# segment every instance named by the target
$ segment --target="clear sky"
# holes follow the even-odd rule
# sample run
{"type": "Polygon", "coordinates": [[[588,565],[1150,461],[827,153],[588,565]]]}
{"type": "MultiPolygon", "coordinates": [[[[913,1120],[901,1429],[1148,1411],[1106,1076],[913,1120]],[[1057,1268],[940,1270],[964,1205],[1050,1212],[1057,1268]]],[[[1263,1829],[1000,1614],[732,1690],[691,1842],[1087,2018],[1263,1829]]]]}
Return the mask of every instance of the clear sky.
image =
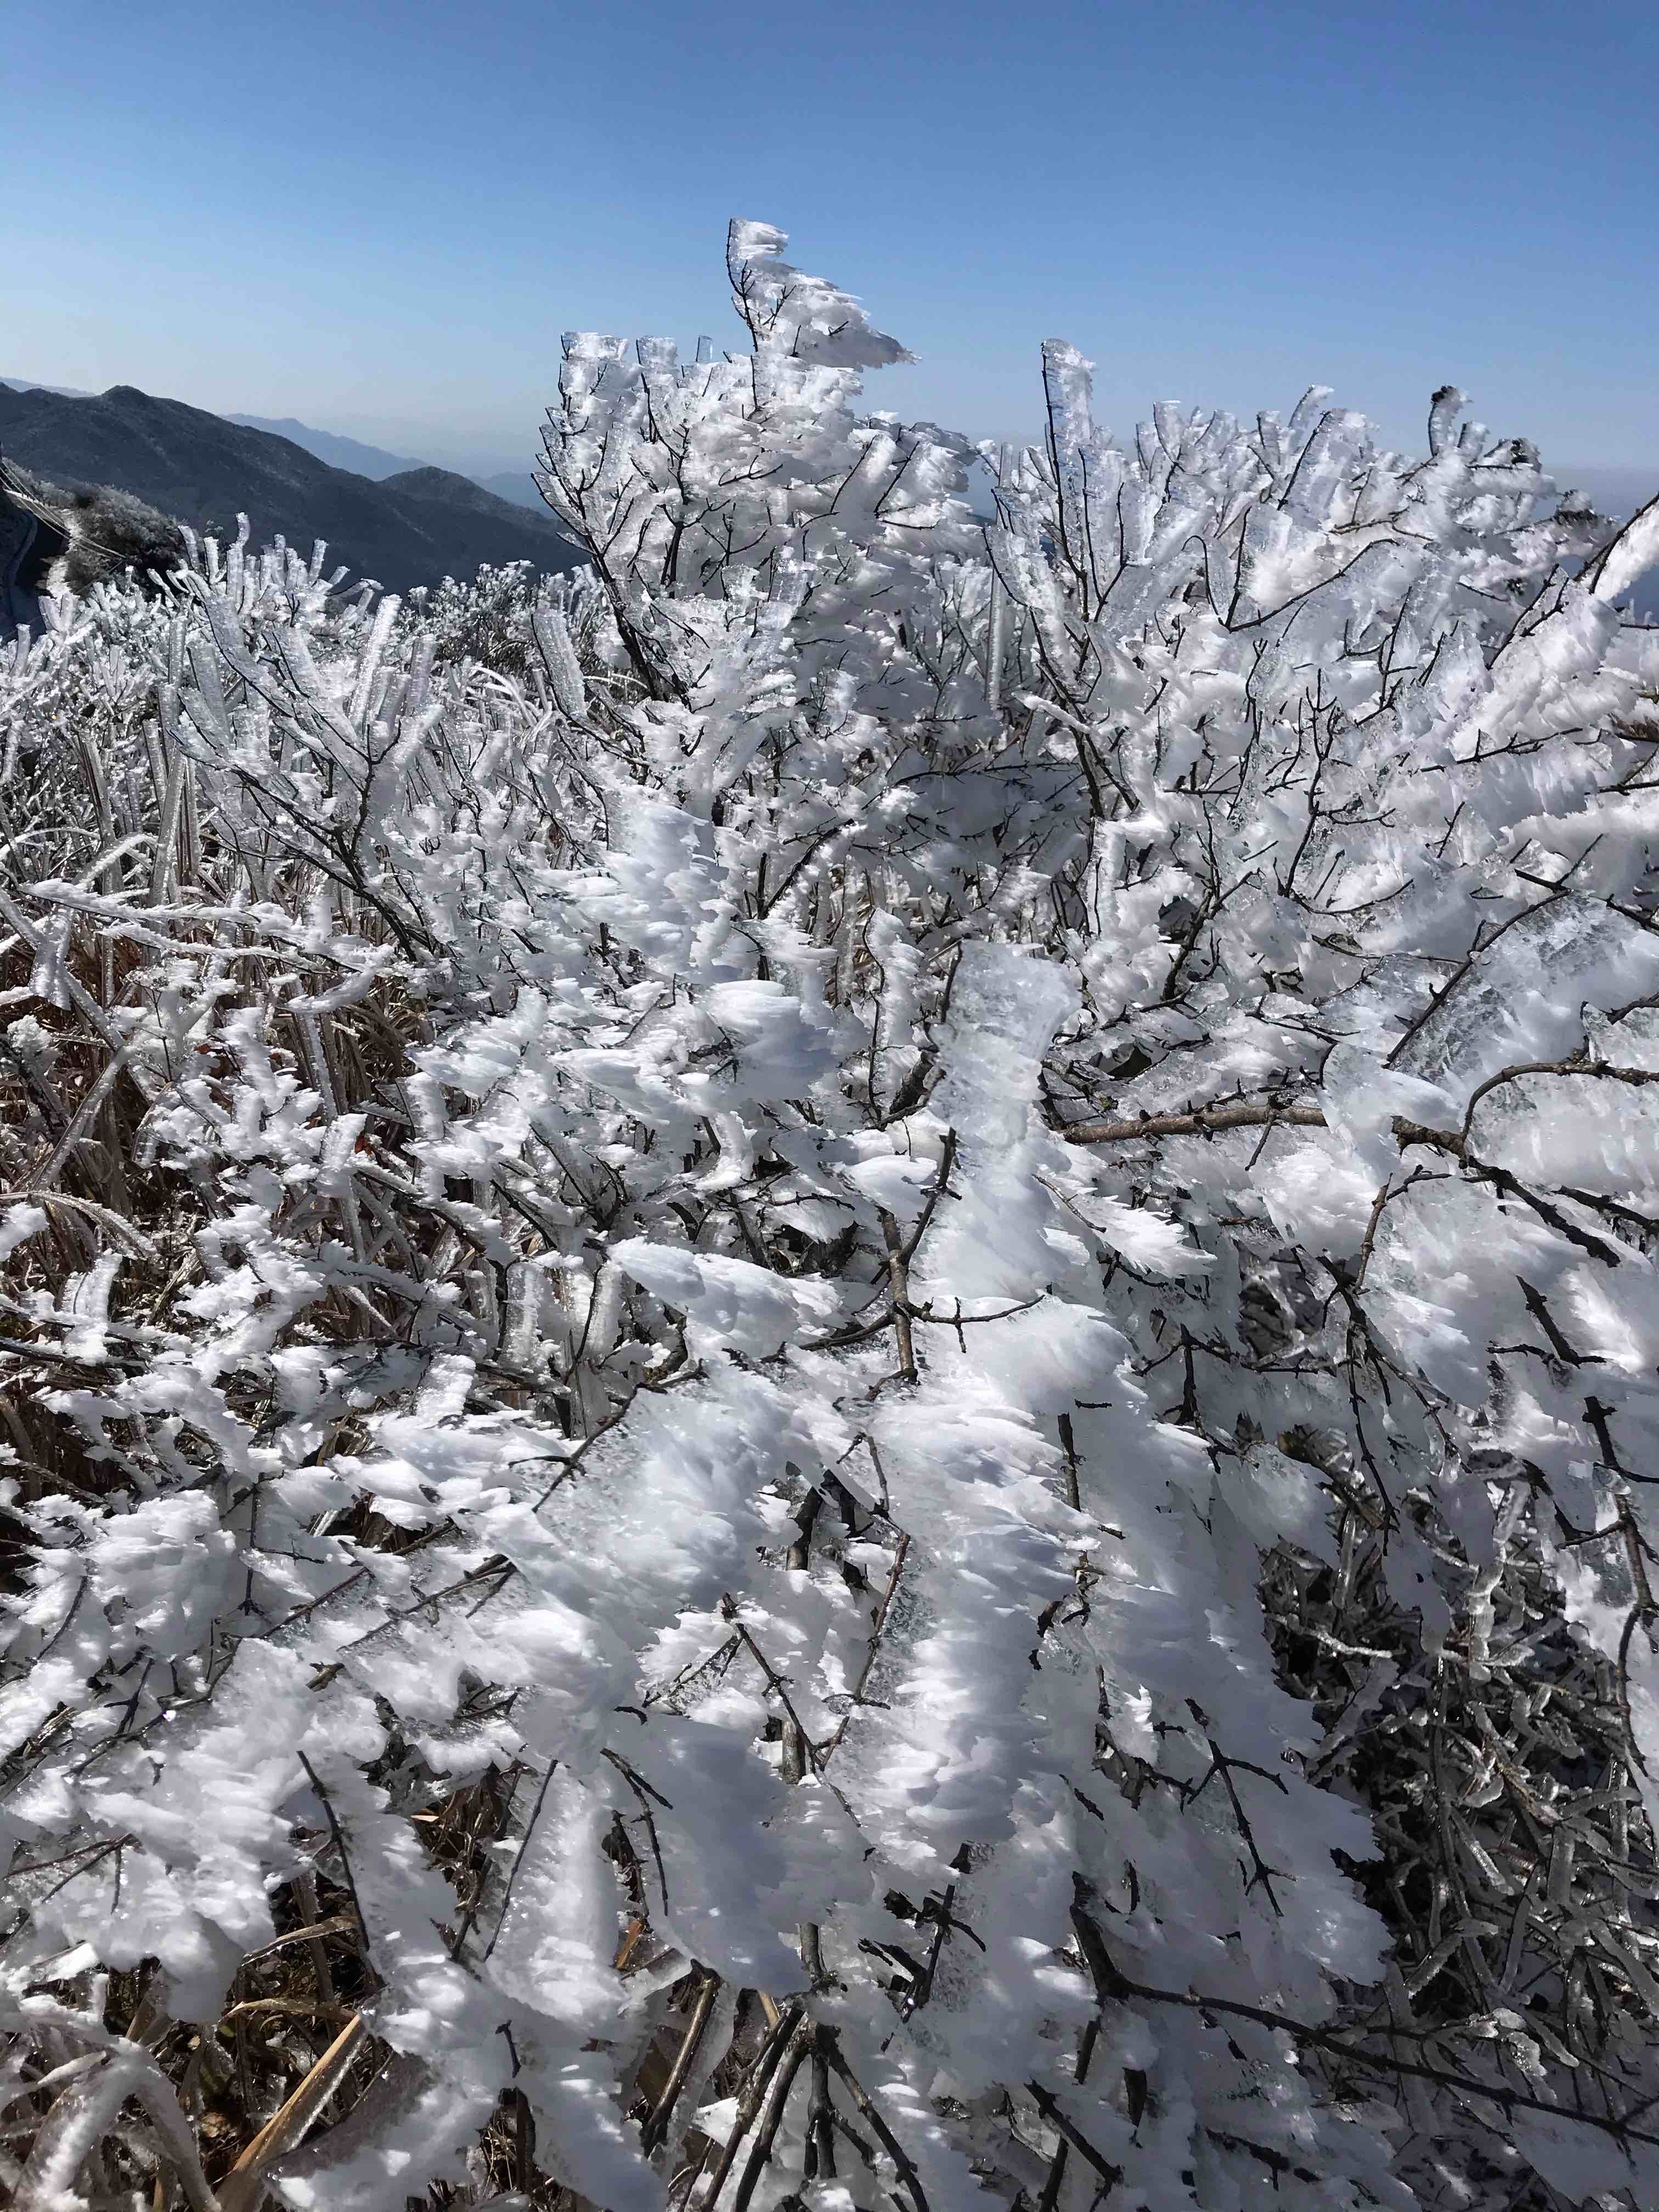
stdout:
{"type": "Polygon", "coordinates": [[[872,403],[994,437],[1035,428],[1039,340],[1067,336],[1096,360],[1102,419],[1125,432],[1162,396],[1252,412],[1326,382],[1400,443],[1420,444],[1429,391],[1456,381],[1494,431],[1530,434],[1562,460],[1659,466],[1659,18],[1650,0],[1351,4],[1348,0],[301,0],[209,9],[196,0],[71,0],[7,12],[0,66],[6,221],[0,265],[0,373],[97,390],[123,381],[221,410],[292,416],[456,466],[508,466],[532,450],[566,326],[735,340],[720,258],[728,215],[780,223],[799,264],[848,286],[921,362],[872,380],[872,403]]]}

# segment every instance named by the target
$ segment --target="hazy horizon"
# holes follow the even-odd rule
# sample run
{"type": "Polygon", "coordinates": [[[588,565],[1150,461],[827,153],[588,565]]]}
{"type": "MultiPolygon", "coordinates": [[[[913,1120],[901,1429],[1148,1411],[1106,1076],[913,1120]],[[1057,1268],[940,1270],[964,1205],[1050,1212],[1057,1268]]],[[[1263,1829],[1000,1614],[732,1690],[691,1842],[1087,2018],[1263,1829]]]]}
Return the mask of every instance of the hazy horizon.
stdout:
{"type": "MultiPolygon", "coordinates": [[[[319,420],[294,416],[291,410],[253,422],[253,427],[273,428],[283,420],[295,421],[307,431],[358,441],[410,465],[438,465],[480,480],[495,478],[522,468],[526,476],[539,457],[538,436],[533,435],[517,453],[503,448],[450,447],[440,425],[434,431],[415,422],[400,423],[372,416],[319,420]]],[[[1659,492],[1659,463],[1586,461],[1576,455],[1554,454],[1545,449],[1544,464],[1562,485],[1583,490],[1618,516],[1632,511],[1659,492]]],[[[35,385],[73,397],[99,396],[44,379],[24,379],[8,369],[0,381],[35,385]]],[[[208,410],[232,419],[251,419],[252,410],[220,408],[208,410]]],[[[176,399],[178,393],[158,393],[154,396],[176,399]]],[[[1127,422],[1117,427],[1132,431],[1133,425],[1127,422]]]]}

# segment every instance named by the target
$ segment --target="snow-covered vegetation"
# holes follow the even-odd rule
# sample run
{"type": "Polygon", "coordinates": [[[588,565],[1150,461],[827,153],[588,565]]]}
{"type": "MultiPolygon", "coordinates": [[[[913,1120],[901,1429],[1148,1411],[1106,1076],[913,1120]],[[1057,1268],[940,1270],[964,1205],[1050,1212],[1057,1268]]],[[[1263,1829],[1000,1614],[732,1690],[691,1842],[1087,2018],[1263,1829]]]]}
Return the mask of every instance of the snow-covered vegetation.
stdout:
{"type": "Polygon", "coordinates": [[[848,295],[788,267],[777,232],[735,224],[728,258],[745,341],[728,355],[570,337],[541,481],[592,565],[539,587],[515,571],[380,604],[287,549],[204,548],[160,592],[101,584],[0,662],[0,1489],[5,1538],[0,2178],[15,2206],[368,2212],[458,2204],[942,2212],[1647,2205],[1659,2199],[1659,640],[1618,607],[1659,544],[1652,510],[1617,538],[1437,393],[1424,459],[1389,453],[1322,391],[1253,425],[1166,407],[1123,445],[1091,422],[1086,362],[1044,349],[1045,442],[1012,451],[863,410],[862,374],[903,357],[848,295]],[[995,485],[990,523],[966,499],[975,460],[995,485]]]}

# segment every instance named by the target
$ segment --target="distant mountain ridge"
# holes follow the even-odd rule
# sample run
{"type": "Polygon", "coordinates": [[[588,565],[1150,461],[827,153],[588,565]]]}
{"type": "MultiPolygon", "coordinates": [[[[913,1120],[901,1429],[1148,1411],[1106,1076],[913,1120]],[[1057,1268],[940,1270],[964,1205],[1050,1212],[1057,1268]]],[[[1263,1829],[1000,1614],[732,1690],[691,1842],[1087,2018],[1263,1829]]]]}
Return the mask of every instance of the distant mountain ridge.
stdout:
{"type": "MultiPolygon", "coordinates": [[[[244,414],[227,416],[228,421],[287,438],[331,465],[381,482],[435,465],[395,453],[344,434],[321,429],[295,418],[263,418],[244,414]]],[[[501,499],[544,514],[547,512],[526,465],[521,469],[490,474],[460,473],[501,499]]]]}
{"type": "Polygon", "coordinates": [[[248,514],[256,544],[281,534],[304,554],[318,537],[327,540],[329,562],[399,592],[450,575],[469,579],[479,565],[529,560],[543,573],[560,573],[579,565],[582,556],[545,511],[512,502],[456,472],[416,464],[401,466],[379,480],[331,465],[294,439],[121,385],[99,395],[74,395],[0,379],[0,450],[27,468],[65,485],[113,485],[195,527],[233,532],[237,512],[248,514]]]}
{"type": "Polygon", "coordinates": [[[545,506],[536,487],[528,465],[523,470],[495,474],[476,479],[488,490],[508,502],[545,510],[545,506]]]}
{"type": "Polygon", "coordinates": [[[58,396],[80,398],[94,396],[79,388],[54,386],[39,384],[31,380],[9,378],[0,378],[0,385],[16,392],[40,390],[53,392],[58,396]]]}
{"type": "MultiPolygon", "coordinates": [[[[454,471],[289,417],[268,418],[240,414],[216,416],[178,401],[154,400],[124,386],[100,395],[0,376],[0,449],[60,480],[111,483],[197,526],[232,526],[236,512],[249,512],[256,542],[279,531],[304,552],[319,534],[328,539],[330,557],[398,591],[458,568],[466,575],[483,560],[542,559],[554,540],[562,555],[544,563],[554,570],[576,565],[578,556],[553,521],[532,479],[530,467],[476,477],[454,471]],[[310,488],[343,523],[336,528],[301,516],[293,501],[292,466],[265,454],[264,468],[255,468],[250,450],[246,491],[235,489],[234,466],[191,507],[170,503],[155,472],[160,459],[136,451],[125,473],[98,478],[76,465],[66,422],[60,430],[18,429],[6,409],[9,394],[104,403],[130,396],[184,417],[244,430],[310,456],[331,478],[349,477],[386,495],[389,511],[371,519],[343,486],[313,483],[310,488]],[[538,535],[511,553],[492,550],[471,558],[475,542],[501,543],[528,514],[538,535]],[[290,483],[281,498],[264,489],[271,469],[290,483]],[[448,532],[441,516],[428,511],[432,506],[452,510],[448,532]],[[379,562],[358,556],[358,547],[379,550],[379,562]],[[471,497],[479,489],[495,503],[481,507],[471,497]]],[[[1659,468],[1553,462],[1544,464],[1561,488],[1580,489],[1613,520],[1625,520],[1659,491],[1659,468]]],[[[1646,619],[1659,619],[1659,578],[1650,576],[1637,589],[1632,604],[1646,619]]]]}
{"type": "Polygon", "coordinates": [[[397,454],[343,434],[318,429],[295,418],[264,418],[238,412],[223,417],[228,422],[283,438],[298,445],[330,465],[380,483],[395,475],[428,465],[418,459],[397,454]]]}

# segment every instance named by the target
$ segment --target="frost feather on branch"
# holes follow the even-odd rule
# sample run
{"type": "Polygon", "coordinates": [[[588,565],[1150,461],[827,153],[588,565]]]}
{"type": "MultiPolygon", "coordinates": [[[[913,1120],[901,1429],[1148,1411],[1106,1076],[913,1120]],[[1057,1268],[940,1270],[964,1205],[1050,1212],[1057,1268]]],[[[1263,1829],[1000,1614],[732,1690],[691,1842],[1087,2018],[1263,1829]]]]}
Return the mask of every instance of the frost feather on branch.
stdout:
{"type": "Polygon", "coordinates": [[[737,222],[727,246],[739,349],[569,336],[539,482],[591,566],[539,590],[510,573],[373,607],[290,553],[207,547],[159,604],[105,584],[0,664],[5,858],[0,881],[0,1494],[6,1517],[3,2179],[19,2207],[462,2204],[1007,2208],[1640,2204],[1659,2191],[1659,1670],[1651,1577],[1659,1315],[1658,648],[1614,604],[1654,551],[1652,509],[1619,538],[1558,513],[1535,453],[1435,396],[1426,459],[1390,454],[1321,390],[1252,426],[1164,406],[1124,446],[1094,425],[1086,362],[1044,348],[1045,440],[1016,453],[863,410],[861,373],[908,357],[849,295],[790,266],[781,232],[737,222]],[[975,459],[994,483],[988,525],[966,501],[975,459]]]}

